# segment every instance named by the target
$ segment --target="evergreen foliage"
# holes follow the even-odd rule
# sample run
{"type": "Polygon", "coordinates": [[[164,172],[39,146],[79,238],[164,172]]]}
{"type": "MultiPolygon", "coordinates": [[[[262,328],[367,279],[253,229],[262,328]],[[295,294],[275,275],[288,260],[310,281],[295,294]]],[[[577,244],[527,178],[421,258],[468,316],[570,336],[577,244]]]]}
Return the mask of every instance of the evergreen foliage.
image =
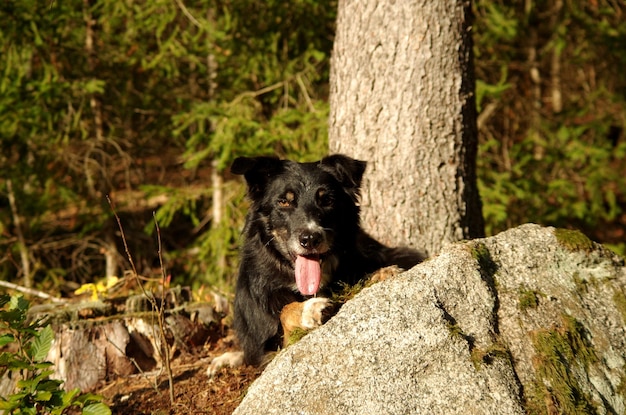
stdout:
{"type": "MultiPolygon", "coordinates": [[[[166,0],[5,0],[0,5],[0,163],[0,276],[4,279],[59,288],[62,281],[83,284],[105,277],[105,252],[115,251],[120,274],[127,266],[116,223],[105,196],[109,194],[122,221],[129,247],[141,274],[151,275],[158,266],[152,210],[161,227],[165,263],[175,282],[216,285],[225,289],[232,284],[244,209],[243,186],[229,175],[227,167],[236,155],[273,154],[305,161],[317,159],[327,152],[328,77],[336,1],[166,0]]],[[[528,221],[561,227],[579,227],[594,240],[610,243],[624,254],[626,229],[626,94],[626,72],[619,70],[626,62],[626,2],[601,0],[590,2],[509,2],[493,0],[476,2],[474,32],[480,138],[478,177],[489,234],[528,221]]]]}
{"type": "MultiPolygon", "coordinates": [[[[242,225],[241,202],[242,188],[229,183],[226,168],[236,155],[265,153],[312,160],[325,154],[327,106],[325,81],[328,77],[328,57],[332,42],[335,7],[334,2],[298,1],[292,3],[243,1],[119,1],[107,0],[44,2],[37,0],[9,0],[0,6],[0,47],[5,58],[0,63],[0,135],[2,139],[0,198],[0,230],[7,238],[2,244],[7,251],[0,272],[9,279],[36,277],[37,281],[56,283],[59,276],[82,284],[103,276],[104,260],[102,254],[114,240],[120,253],[121,242],[105,196],[110,194],[127,232],[129,245],[145,273],[149,273],[156,259],[156,244],[145,234],[153,232],[151,208],[163,226],[169,259],[179,278],[216,283],[231,275],[239,229],[242,225]],[[220,176],[223,189],[221,220],[215,221],[210,210],[213,192],[211,176],[220,176]],[[29,275],[17,259],[23,251],[32,267],[29,275]],[[8,209],[11,197],[17,201],[15,211],[8,209]],[[20,226],[15,217],[24,218],[20,226]]],[[[123,255],[117,259],[125,267],[123,255]]]]}
{"type": "Polygon", "coordinates": [[[578,227],[595,240],[612,244],[620,253],[625,254],[626,218],[624,208],[626,204],[626,138],[624,132],[626,125],[626,73],[615,69],[623,66],[626,55],[618,45],[626,42],[626,2],[599,1],[595,2],[478,2],[476,6],[476,27],[477,97],[481,114],[479,118],[481,141],[478,164],[479,183],[489,234],[529,221],[560,227],[578,227]]]}

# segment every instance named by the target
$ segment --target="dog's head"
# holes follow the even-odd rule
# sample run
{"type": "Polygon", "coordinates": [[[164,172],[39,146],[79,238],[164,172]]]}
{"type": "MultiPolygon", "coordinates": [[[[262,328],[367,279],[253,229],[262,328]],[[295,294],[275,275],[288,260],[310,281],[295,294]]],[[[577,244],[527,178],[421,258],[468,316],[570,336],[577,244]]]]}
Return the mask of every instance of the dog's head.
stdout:
{"type": "Polygon", "coordinates": [[[342,155],[333,155],[311,163],[301,163],[269,157],[237,158],[231,168],[231,173],[244,175],[248,186],[248,195],[252,203],[249,227],[257,229],[265,244],[276,250],[285,260],[293,264],[297,288],[304,295],[314,295],[323,283],[322,269],[332,265],[335,252],[347,243],[343,240],[356,236],[359,224],[359,212],[358,201],[361,181],[367,163],[342,155]]]}

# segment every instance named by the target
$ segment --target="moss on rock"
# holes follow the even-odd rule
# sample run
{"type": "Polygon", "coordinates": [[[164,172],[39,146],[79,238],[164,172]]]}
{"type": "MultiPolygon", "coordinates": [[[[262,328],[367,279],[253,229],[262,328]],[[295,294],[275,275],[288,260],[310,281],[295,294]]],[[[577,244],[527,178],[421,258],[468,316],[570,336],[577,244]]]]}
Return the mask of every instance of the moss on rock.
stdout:
{"type": "Polygon", "coordinates": [[[626,294],[625,294],[623,289],[616,288],[614,291],[613,300],[617,309],[618,309],[621,315],[623,321],[626,325],[626,294]]]}
{"type": "Polygon", "coordinates": [[[532,332],[530,337],[536,353],[533,361],[536,377],[536,382],[527,399],[528,412],[542,414],[558,413],[569,414],[595,413],[596,407],[591,397],[587,394],[579,383],[576,373],[577,370],[586,370],[589,366],[597,361],[596,355],[588,338],[587,331],[581,323],[571,316],[563,314],[559,325],[550,329],[543,329],[532,332]]]}
{"type": "Polygon", "coordinates": [[[536,291],[527,288],[523,286],[520,286],[519,289],[518,303],[518,307],[520,311],[525,311],[529,309],[533,309],[539,307],[539,299],[536,291]]]}
{"type": "Polygon", "coordinates": [[[558,243],[563,247],[572,252],[580,251],[589,252],[593,250],[594,246],[592,241],[585,235],[581,232],[577,230],[571,230],[559,228],[560,229],[555,229],[554,234],[556,238],[558,243]]]}
{"type": "Polygon", "coordinates": [[[287,341],[287,346],[293,345],[299,341],[311,331],[311,330],[304,329],[300,328],[296,328],[291,332],[287,341]]]}

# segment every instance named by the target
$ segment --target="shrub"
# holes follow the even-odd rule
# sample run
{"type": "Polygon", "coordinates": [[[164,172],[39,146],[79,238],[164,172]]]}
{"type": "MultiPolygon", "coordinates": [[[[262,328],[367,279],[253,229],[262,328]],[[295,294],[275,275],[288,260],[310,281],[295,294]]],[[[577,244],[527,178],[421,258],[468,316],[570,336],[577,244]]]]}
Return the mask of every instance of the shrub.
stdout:
{"type": "Polygon", "coordinates": [[[41,320],[30,322],[27,317],[29,302],[21,296],[10,296],[6,294],[0,294],[0,346],[4,350],[0,355],[0,376],[4,376],[7,371],[20,377],[16,384],[17,388],[16,392],[6,397],[0,397],[0,409],[6,414],[50,414],[54,415],[76,413],[77,408],[84,415],[111,415],[110,409],[101,401],[102,397],[88,393],[84,394],[77,388],[67,391],[62,388],[63,381],[50,378],[53,373],[52,364],[45,360],[54,339],[54,333],[50,325],[41,320]]]}

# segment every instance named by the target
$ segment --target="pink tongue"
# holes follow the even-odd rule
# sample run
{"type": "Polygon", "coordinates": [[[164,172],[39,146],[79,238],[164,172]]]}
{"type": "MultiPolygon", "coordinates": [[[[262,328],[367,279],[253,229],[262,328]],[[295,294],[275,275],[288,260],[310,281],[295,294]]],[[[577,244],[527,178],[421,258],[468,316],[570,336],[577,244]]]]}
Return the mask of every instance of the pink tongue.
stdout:
{"type": "Polygon", "coordinates": [[[318,291],[321,278],[321,268],[319,258],[311,257],[297,256],[295,263],[295,272],[296,284],[301,294],[306,295],[313,295],[318,291]]]}

